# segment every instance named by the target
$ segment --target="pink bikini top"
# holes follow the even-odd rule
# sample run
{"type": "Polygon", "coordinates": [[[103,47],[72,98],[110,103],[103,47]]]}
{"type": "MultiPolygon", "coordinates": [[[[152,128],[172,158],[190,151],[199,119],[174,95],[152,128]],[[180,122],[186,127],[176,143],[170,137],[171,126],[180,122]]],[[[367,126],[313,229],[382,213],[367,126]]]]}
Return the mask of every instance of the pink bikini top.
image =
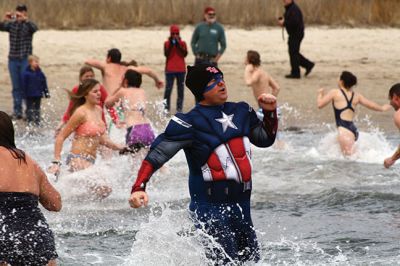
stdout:
{"type": "Polygon", "coordinates": [[[100,126],[95,123],[90,121],[86,121],[78,126],[75,131],[76,136],[93,137],[100,136],[104,134],[106,130],[104,123],[103,122],[103,126],[100,126]]]}

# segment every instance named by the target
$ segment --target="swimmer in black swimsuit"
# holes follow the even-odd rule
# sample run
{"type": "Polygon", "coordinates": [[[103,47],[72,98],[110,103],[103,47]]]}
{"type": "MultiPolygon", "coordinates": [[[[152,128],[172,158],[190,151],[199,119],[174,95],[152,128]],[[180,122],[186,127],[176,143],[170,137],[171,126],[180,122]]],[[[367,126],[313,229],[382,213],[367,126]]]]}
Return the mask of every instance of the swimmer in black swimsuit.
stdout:
{"type": "Polygon", "coordinates": [[[353,133],[355,137],[355,141],[357,141],[359,135],[358,130],[355,125],[352,121],[343,120],[341,117],[341,113],[346,110],[349,109],[354,113],[356,112],[352,106],[352,102],[354,98],[354,91],[352,92],[350,100],[348,98],[345,92],[340,87],[340,90],[345,98],[347,105],[346,107],[340,109],[336,108],[333,101],[332,100],[332,105],[334,110],[335,118],[337,127],[343,127],[347,129],[353,133]]]}
{"type": "Polygon", "coordinates": [[[353,122],[355,108],[358,103],[372,110],[379,111],[386,111],[390,109],[390,105],[386,104],[381,106],[376,103],[369,100],[359,93],[354,91],[353,88],[357,83],[357,77],[348,71],[343,71],[340,77],[339,84],[338,83],[339,88],[330,90],[326,95],[323,88],[319,90],[317,100],[318,108],[322,108],[330,102],[332,102],[335,115],[336,124],[338,129],[338,139],[343,155],[348,156],[354,154],[354,143],[358,138],[359,134],[357,129],[353,122]]]}

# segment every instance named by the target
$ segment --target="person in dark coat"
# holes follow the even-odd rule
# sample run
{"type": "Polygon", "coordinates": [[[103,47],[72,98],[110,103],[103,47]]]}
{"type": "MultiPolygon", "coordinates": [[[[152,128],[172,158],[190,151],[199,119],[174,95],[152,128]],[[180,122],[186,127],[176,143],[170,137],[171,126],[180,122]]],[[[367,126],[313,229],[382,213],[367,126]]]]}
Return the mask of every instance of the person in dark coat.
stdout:
{"type": "Polygon", "coordinates": [[[291,68],[291,73],[285,76],[287,78],[291,78],[300,79],[300,66],[306,69],[305,76],[308,76],[312,70],[315,64],[303,56],[300,52],[300,48],[301,42],[304,37],[304,27],[303,16],[301,11],[298,5],[292,0],[282,0],[285,7],[285,11],[284,16],[279,18],[278,21],[279,25],[286,28],[286,30],[289,36],[288,44],[290,60],[291,68]]]}
{"type": "Polygon", "coordinates": [[[26,99],[26,116],[27,122],[39,126],[40,124],[40,112],[41,98],[44,97],[49,98],[50,96],[47,85],[46,77],[39,67],[39,57],[32,55],[28,57],[29,65],[22,74],[22,85],[25,101],[26,99]]]}

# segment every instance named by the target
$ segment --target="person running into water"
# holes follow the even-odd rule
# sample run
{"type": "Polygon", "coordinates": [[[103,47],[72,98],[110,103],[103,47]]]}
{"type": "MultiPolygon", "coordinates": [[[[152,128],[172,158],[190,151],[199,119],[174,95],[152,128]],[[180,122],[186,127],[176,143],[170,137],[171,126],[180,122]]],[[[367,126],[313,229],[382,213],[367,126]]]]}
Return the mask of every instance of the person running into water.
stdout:
{"type": "Polygon", "coordinates": [[[126,145],[134,151],[138,152],[142,148],[150,146],[155,137],[154,133],[149,120],[145,115],[146,105],[146,95],[144,89],[140,88],[142,81],[142,75],[134,70],[128,70],[125,74],[122,86],[115,94],[107,98],[106,103],[106,107],[111,107],[116,103],[120,101],[124,111],[125,123],[127,127],[126,140],[126,145]]]}
{"type": "MultiPolygon", "coordinates": [[[[244,78],[246,85],[252,88],[252,91],[256,101],[261,94],[265,93],[274,95],[276,97],[278,96],[280,89],[279,85],[261,66],[261,60],[260,55],[257,51],[249,50],[246,55],[245,59],[245,63],[244,78]]],[[[276,142],[279,146],[279,147],[283,147],[284,143],[280,141],[280,135],[278,131],[276,142]]],[[[258,107],[257,115],[261,119],[263,119],[263,112],[262,108],[258,107]]],[[[277,108],[278,120],[280,119],[280,107],[277,108]]]]}
{"type": "Polygon", "coordinates": [[[16,147],[14,129],[11,119],[5,112],[0,111],[0,159],[1,163],[0,174],[0,265],[56,265],[55,259],[58,257],[55,247],[54,237],[38,205],[38,201],[46,210],[58,212],[62,209],[61,197],[57,190],[51,185],[46,176],[37,163],[27,154],[16,147]]]}
{"type": "Polygon", "coordinates": [[[206,252],[207,256],[216,261],[226,263],[239,263],[247,261],[258,261],[260,256],[255,230],[252,223],[250,212],[250,200],[252,184],[251,143],[259,147],[270,147],[274,142],[277,128],[276,105],[276,98],[270,94],[261,94],[258,99],[259,105],[264,111],[264,120],[260,120],[253,109],[245,102],[236,103],[227,101],[228,94],[221,70],[210,65],[201,64],[193,67],[188,66],[188,73],[186,79],[186,85],[195,96],[198,103],[189,113],[177,113],[171,120],[167,126],[164,133],[157,137],[142,164],[132,189],[129,201],[131,206],[137,208],[148,203],[148,196],[145,190],[151,175],[176,154],[179,150],[184,149],[189,168],[189,189],[191,200],[189,207],[196,227],[212,237],[223,250],[215,248],[206,252]]]}
{"type": "MultiPolygon", "coordinates": [[[[81,83],[85,80],[89,79],[93,79],[95,78],[95,74],[93,68],[85,65],[85,66],[81,67],[79,74],[79,83],[81,83]]],[[[59,132],[62,128],[63,128],[70,118],[70,113],[73,106],[73,102],[74,101],[70,100],[67,108],[63,115],[61,122],[60,122],[55,131],[55,135],[56,137],[59,132]]],[[[103,85],[100,85],[100,90],[101,96],[99,104],[102,110],[102,118],[104,122],[105,124],[106,122],[104,111],[104,103],[108,95],[107,91],[106,90],[103,85]]],[[[107,108],[107,110],[113,122],[119,127],[119,119],[116,110],[113,108],[107,108]]],[[[80,85],[77,85],[70,91],[74,94],[76,94],[78,90],[79,86],[80,85]]]]}
{"type": "Polygon", "coordinates": [[[244,78],[246,85],[252,88],[253,94],[256,100],[257,100],[260,95],[264,93],[268,93],[273,95],[276,97],[278,96],[280,89],[278,84],[267,72],[262,69],[261,64],[260,54],[256,51],[250,50],[247,53],[245,60],[245,65],[244,78]]]}
{"type": "MultiPolygon", "coordinates": [[[[393,119],[394,119],[394,123],[399,130],[400,128],[400,83],[397,83],[390,88],[389,92],[389,96],[390,104],[394,109],[395,111],[393,119]]],[[[400,144],[394,154],[390,157],[386,158],[384,161],[384,166],[387,168],[391,167],[400,157],[400,144]]]]}
{"type": "Polygon", "coordinates": [[[357,77],[348,71],[343,71],[338,82],[338,88],[330,90],[326,95],[323,88],[319,89],[317,99],[317,103],[319,110],[331,102],[334,110],[336,125],[338,129],[338,139],[342,153],[346,156],[351,156],[354,152],[354,145],[358,138],[359,134],[357,129],[353,121],[356,106],[360,104],[372,110],[382,112],[390,109],[390,105],[386,104],[382,106],[368,99],[359,93],[354,91],[353,88],[357,83],[357,77]]]}
{"type": "MultiPolygon", "coordinates": [[[[122,150],[124,146],[116,144],[109,139],[106,133],[106,126],[102,118],[102,110],[99,105],[101,96],[100,89],[100,85],[98,81],[93,79],[87,79],[82,82],[78,89],[77,93],[70,95],[73,102],[73,106],[70,113],[71,117],[56,137],[54,153],[54,159],[48,172],[58,175],[60,170],[61,162],[61,153],[64,141],[73,133],[75,134],[72,143],[71,150],[67,157],[66,162],[72,172],[88,168],[95,163],[97,150],[100,145],[104,145],[109,148],[115,150],[122,150]]],[[[104,185],[95,185],[90,188],[98,197],[107,197],[111,192],[111,188],[104,185]]]]}
{"type": "Polygon", "coordinates": [[[146,75],[152,78],[155,82],[156,88],[160,89],[164,87],[164,83],[160,80],[157,74],[151,69],[147,67],[143,66],[132,66],[134,65],[127,66],[121,63],[121,54],[119,50],[115,48],[108,50],[106,62],[98,61],[100,60],[89,59],[85,61],[85,64],[89,65],[100,70],[102,74],[103,78],[103,83],[109,95],[112,95],[120,86],[126,70],[131,69],[136,71],[141,74],[146,75]]]}

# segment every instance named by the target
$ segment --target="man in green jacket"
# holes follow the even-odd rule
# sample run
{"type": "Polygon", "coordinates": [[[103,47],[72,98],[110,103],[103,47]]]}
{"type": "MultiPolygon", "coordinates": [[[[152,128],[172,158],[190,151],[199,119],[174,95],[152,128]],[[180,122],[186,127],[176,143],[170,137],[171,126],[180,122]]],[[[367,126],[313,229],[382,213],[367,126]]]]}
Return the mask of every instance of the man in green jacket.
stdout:
{"type": "Polygon", "coordinates": [[[211,7],[206,7],[204,11],[204,21],[198,24],[195,29],[191,40],[191,44],[192,50],[195,56],[195,65],[204,64],[210,64],[216,66],[226,47],[226,42],[224,29],[222,25],[216,21],[216,16],[215,9],[211,7]]]}

